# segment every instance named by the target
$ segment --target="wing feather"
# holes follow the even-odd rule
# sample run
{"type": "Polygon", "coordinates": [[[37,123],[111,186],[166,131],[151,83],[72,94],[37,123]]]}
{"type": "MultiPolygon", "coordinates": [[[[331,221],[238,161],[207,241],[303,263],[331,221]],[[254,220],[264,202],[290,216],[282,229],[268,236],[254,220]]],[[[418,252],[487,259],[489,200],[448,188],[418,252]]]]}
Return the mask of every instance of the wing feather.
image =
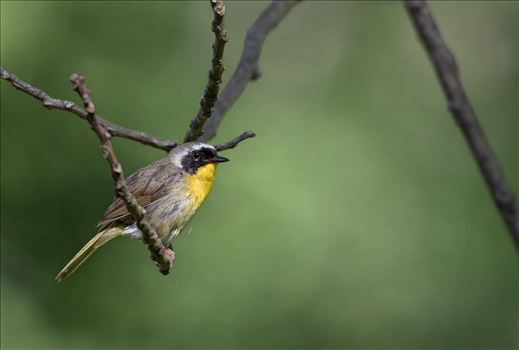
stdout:
{"type": "MultiPolygon", "coordinates": [[[[139,205],[145,208],[158,199],[165,195],[169,186],[166,185],[177,180],[182,170],[175,166],[166,157],[140,169],[127,178],[127,185],[130,191],[135,197],[139,205]]],[[[130,224],[130,215],[125,205],[124,201],[119,198],[115,198],[112,204],[108,207],[103,216],[96,226],[101,229],[114,223],[121,223],[130,224]]]]}

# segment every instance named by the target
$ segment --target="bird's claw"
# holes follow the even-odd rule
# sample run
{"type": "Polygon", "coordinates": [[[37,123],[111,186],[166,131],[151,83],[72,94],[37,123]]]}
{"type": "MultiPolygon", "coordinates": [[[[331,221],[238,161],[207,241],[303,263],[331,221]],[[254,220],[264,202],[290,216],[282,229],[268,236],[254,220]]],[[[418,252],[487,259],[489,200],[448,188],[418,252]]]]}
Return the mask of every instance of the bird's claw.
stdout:
{"type": "MultiPolygon", "coordinates": [[[[161,256],[165,258],[168,263],[169,267],[167,269],[163,270],[161,268],[160,272],[165,275],[167,275],[171,269],[173,265],[175,258],[175,253],[171,246],[167,247],[166,247],[161,250],[161,256]]],[[[162,266],[155,260],[154,259],[154,264],[159,268],[162,266]]]]}
{"type": "Polygon", "coordinates": [[[170,247],[166,247],[162,252],[163,255],[166,256],[169,261],[173,262],[175,259],[175,254],[174,250],[170,247]]]}

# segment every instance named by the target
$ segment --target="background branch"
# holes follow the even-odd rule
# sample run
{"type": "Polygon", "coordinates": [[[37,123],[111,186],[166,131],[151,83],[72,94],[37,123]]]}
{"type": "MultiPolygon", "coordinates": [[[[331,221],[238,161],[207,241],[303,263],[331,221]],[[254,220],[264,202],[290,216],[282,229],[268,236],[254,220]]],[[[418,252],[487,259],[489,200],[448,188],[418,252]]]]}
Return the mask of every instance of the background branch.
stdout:
{"type": "MultiPolygon", "coordinates": [[[[0,78],[7,81],[17,89],[30,95],[41,101],[44,106],[49,109],[57,109],[71,112],[83,119],[87,119],[88,115],[87,111],[71,101],[58,99],[50,96],[44,91],[24,81],[13,74],[0,67],[0,78]]],[[[112,123],[96,115],[98,122],[108,131],[111,136],[121,137],[136,141],[162,150],[169,151],[177,145],[176,141],[162,139],[154,136],[149,135],[143,132],[126,128],[112,123]]]]}
{"type": "Polygon", "coordinates": [[[223,24],[225,12],[225,6],[222,0],[211,0],[211,5],[214,15],[214,19],[212,23],[212,30],[216,36],[212,47],[213,49],[212,67],[208,74],[208,82],[201,100],[199,111],[190,123],[189,128],[185,136],[184,142],[195,141],[202,135],[204,125],[211,114],[220,89],[222,75],[224,70],[223,59],[223,54],[225,45],[228,40],[228,36],[223,24]]]}
{"type": "Polygon", "coordinates": [[[430,58],[447,99],[449,108],[453,117],[464,136],[477,163],[500,214],[505,222],[512,237],[519,250],[519,221],[514,196],[507,183],[503,173],[478,121],[474,111],[467,97],[460,79],[459,70],[454,57],[446,45],[425,1],[419,0],[406,0],[405,6],[413,22],[415,28],[430,58]]]}
{"type": "Polygon", "coordinates": [[[225,115],[241,95],[250,81],[257,80],[260,76],[259,61],[262,49],[267,36],[281,21],[299,1],[272,1],[262,12],[255,21],[248,31],[245,39],[243,52],[239,63],[231,78],[222,91],[216,102],[211,116],[205,124],[200,141],[206,142],[212,139],[216,134],[218,128],[225,115]]]}
{"type": "Polygon", "coordinates": [[[148,222],[144,219],[145,211],[137,202],[135,198],[128,188],[123,173],[123,169],[114,152],[111,141],[111,135],[109,132],[96,116],[95,107],[91,97],[91,92],[86,85],[84,77],[78,74],[73,74],[70,79],[73,84],[74,89],[80,96],[84,103],[87,115],[86,119],[89,123],[101,142],[101,151],[104,158],[108,161],[115,187],[116,196],[123,200],[127,209],[136,221],[138,227],[142,233],[143,240],[147,245],[151,253],[151,257],[157,264],[161,273],[168,274],[172,266],[174,259],[174,254],[168,253],[167,249],[163,245],[157,234],[148,222]]]}

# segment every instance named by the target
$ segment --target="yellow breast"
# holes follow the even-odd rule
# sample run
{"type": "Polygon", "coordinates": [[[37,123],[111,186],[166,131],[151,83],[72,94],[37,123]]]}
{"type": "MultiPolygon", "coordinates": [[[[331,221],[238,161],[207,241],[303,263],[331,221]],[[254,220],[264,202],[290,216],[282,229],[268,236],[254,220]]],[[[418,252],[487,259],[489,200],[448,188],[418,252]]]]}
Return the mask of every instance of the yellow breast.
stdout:
{"type": "Polygon", "coordinates": [[[214,181],[214,177],[216,172],[216,164],[208,164],[201,167],[197,170],[195,174],[191,175],[187,178],[187,182],[189,194],[193,201],[192,206],[197,209],[205,199],[209,193],[212,187],[214,181]]]}

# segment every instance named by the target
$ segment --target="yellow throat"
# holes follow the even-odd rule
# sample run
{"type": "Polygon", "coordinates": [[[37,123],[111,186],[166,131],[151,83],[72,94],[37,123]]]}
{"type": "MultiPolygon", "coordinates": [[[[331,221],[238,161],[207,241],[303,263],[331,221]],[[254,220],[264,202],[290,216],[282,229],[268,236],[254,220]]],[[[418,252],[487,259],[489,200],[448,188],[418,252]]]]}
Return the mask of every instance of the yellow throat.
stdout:
{"type": "Polygon", "coordinates": [[[216,164],[211,163],[203,166],[198,169],[195,174],[188,176],[187,181],[188,188],[189,194],[193,200],[193,207],[198,208],[205,199],[209,193],[212,187],[214,181],[214,177],[216,172],[216,164]]]}

